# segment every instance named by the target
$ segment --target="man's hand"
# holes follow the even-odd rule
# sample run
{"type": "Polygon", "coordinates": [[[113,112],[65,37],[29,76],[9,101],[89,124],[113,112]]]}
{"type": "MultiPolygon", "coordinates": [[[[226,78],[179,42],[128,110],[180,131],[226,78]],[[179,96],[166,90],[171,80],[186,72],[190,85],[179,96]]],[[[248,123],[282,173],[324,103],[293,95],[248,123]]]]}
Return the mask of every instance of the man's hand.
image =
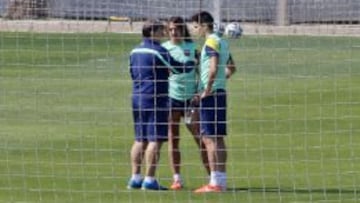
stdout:
{"type": "Polygon", "coordinates": [[[198,106],[200,102],[200,95],[199,94],[195,94],[193,98],[191,99],[190,104],[192,106],[198,106]]]}
{"type": "Polygon", "coordinates": [[[206,88],[201,94],[200,99],[201,97],[201,99],[211,95],[211,89],[210,88],[206,88]]]}

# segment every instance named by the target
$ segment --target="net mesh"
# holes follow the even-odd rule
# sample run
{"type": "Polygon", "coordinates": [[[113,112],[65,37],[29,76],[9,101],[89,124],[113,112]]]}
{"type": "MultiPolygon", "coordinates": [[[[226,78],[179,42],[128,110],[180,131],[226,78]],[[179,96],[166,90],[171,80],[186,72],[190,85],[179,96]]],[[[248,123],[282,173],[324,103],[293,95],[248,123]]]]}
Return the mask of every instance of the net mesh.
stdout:
{"type": "MultiPolygon", "coordinates": [[[[215,4],[211,1],[117,1],[113,0],[99,1],[10,1],[0,0],[0,11],[3,15],[0,24],[0,202],[250,202],[359,202],[360,152],[359,124],[360,118],[360,57],[359,18],[360,4],[358,0],[336,1],[286,1],[287,26],[277,26],[278,2],[269,0],[243,1],[221,1],[221,19],[225,26],[233,21],[239,22],[243,32],[240,38],[223,37],[229,42],[231,52],[238,70],[228,82],[228,134],[226,141],[228,152],[227,170],[228,180],[228,192],[212,195],[194,195],[193,190],[208,182],[208,177],[200,159],[200,153],[185,125],[181,124],[181,141],[180,148],[182,155],[181,171],[186,186],[183,191],[152,192],[125,189],[130,176],[130,150],[134,136],[131,103],[131,82],[128,66],[129,52],[142,41],[140,34],[143,18],[156,17],[164,20],[173,15],[178,15],[187,18],[201,9],[212,11],[215,4]],[[118,17],[109,20],[110,16],[118,17]]],[[[156,176],[166,187],[172,183],[166,143],[162,148],[160,162],[156,176]]],[[[204,41],[194,38],[200,49],[204,41]]]]}

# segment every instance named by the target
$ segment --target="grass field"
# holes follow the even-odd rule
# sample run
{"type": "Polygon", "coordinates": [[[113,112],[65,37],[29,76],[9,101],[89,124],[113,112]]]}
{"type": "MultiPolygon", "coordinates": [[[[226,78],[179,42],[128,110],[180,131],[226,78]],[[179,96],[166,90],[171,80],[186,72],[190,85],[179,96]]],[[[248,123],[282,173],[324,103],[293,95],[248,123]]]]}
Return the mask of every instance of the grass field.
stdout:
{"type": "MultiPolygon", "coordinates": [[[[183,174],[188,188],[179,192],[150,192],[125,190],[126,183],[130,174],[129,153],[133,138],[132,121],[130,103],[131,86],[128,70],[128,53],[140,40],[139,35],[103,34],[60,34],[0,33],[0,202],[199,202],[271,202],[360,202],[360,38],[338,37],[272,36],[245,36],[240,40],[231,40],[232,51],[239,71],[229,82],[228,138],[229,158],[228,162],[229,192],[221,194],[194,195],[191,190],[207,182],[205,172],[201,167],[199,156],[191,137],[182,129],[183,174]]],[[[158,176],[164,185],[170,185],[171,175],[164,145],[158,176]]]]}

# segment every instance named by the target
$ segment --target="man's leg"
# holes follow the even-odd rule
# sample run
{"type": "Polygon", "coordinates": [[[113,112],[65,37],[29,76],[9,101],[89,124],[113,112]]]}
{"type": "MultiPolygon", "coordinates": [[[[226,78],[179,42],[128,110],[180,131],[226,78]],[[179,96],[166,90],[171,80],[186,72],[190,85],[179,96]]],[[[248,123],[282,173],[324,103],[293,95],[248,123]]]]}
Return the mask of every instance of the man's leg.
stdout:
{"type": "Polygon", "coordinates": [[[142,161],[144,156],[145,150],[147,146],[147,142],[145,142],[135,141],[132,146],[131,151],[131,158],[132,170],[132,174],[139,174],[141,173],[141,169],[142,161]]]}
{"type": "Polygon", "coordinates": [[[167,188],[166,187],[162,187],[157,181],[155,177],[156,170],[160,156],[160,150],[163,142],[161,141],[150,141],[147,147],[145,152],[146,168],[145,177],[142,185],[142,189],[147,190],[167,190],[167,188]]]}
{"type": "Polygon", "coordinates": [[[214,137],[216,136],[204,136],[202,139],[205,144],[207,152],[208,160],[210,171],[210,182],[207,184],[199,188],[194,191],[196,193],[219,192],[220,192],[224,190],[221,184],[219,173],[217,170],[219,164],[218,163],[219,159],[218,155],[219,155],[217,147],[217,138],[214,137]]]}
{"type": "Polygon", "coordinates": [[[203,143],[204,141],[206,147],[209,165],[210,171],[210,180],[209,184],[199,188],[199,189],[195,190],[196,193],[211,192],[218,192],[226,190],[226,167],[227,153],[225,144],[224,139],[222,136],[212,136],[210,137],[203,137],[203,143]]]}
{"type": "Polygon", "coordinates": [[[160,151],[162,144],[162,142],[156,141],[150,141],[148,145],[145,152],[146,168],[146,170],[145,175],[151,177],[155,177],[155,174],[158,161],[160,157],[160,151]]]}
{"type": "Polygon", "coordinates": [[[171,189],[177,190],[182,188],[182,181],[180,176],[181,162],[181,153],[179,147],[180,138],[179,129],[179,124],[181,117],[181,112],[177,111],[172,111],[170,114],[169,118],[168,137],[168,148],[170,163],[171,168],[173,175],[173,182],[171,186],[171,189]]]}
{"type": "Polygon", "coordinates": [[[210,137],[203,137],[202,139],[206,149],[208,159],[208,163],[210,171],[211,172],[212,172],[216,170],[216,147],[215,143],[214,138],[210,137]]]}
{"type": "Polygon", "coordinates": [[[223,90],[215,93],[211,96],[205,98],[201,100],[201,106],[202,108],[200,113],[201,117],[201,131],[203,135],[203,140],[206,146],[209,163],[210,171],[211,169],[210,178],[210,183],[194,191],[197,193],[210,192],[218,192],[226,190],[226,165],[227,155],[226,146],[224,140],[224,136],[227,134],[226,129],[226,94],[223,90]]]}
{"type": "Polygon", "coordinates": [[[131,163],[131,169],[132,175],[128,184],[128,189],[137,189],[141,187],[142,183],[141,169],[142,163],[144,157],[144,153],[147,145],[147,142],[137,141],[135,141],[132,146],[130,155],[131,163]]]}
{"type": "MultiPolygon", "coordinates": [[[[149,112],[149,117],[147,127],[147,133],[149,142],[145,152],[146,168],[145,177],[143,182],[142,189],[155,190],[166,190],[167,188],[160,186],[155,177],[157,167],[160,156],[160,152],[163,142],[167,140],[168,136],[168,109],[165,108],[161,109],[155,109],[149,112]]],[[[165,105],[168,100],[165,100],[165,105]]]]}
{"type": "Polygon", "coordinates": [[[208,157],[205,143],[204,143],[203,139],[201,139],[200,133],[199,112],[196,110],[194,114],[192,114],[192,123],[186,125],[189,131],[191,132],[200,152],[201,159],[204,167],[208,175],[210,175],[210,170],[208,157]]]}
{"type": "Polygon", "coordinates": [[[217,158],[215,166],[216,168],[215,170],[220,172],[224,172],[225,174],[226,170],[227,152],[226,146],[225,144],[224,137],[221,136],[217,138],[215,142],[216,147],[216,156],[217,158]]]}
{"type": "Polygon", "coordinates": [[[227,156],[227,151],[225,143],[224,137],[221,136],[216,139],[216,160],[215,167],[216,167],[215,171],[217,172],[216,177],[218,183],[222,188],[222,190],[226,190],[227,184],[226,166],[227,156]]]}
{"type": "Polygon", "coordinates": [[[211,172],[217,171],[218,172],[226,172],[226,167],[227,153],[225,144],[224,139],[223,137],[204,137],[203,140],[205,144],[207,152],[208,159],[211,172]]]}

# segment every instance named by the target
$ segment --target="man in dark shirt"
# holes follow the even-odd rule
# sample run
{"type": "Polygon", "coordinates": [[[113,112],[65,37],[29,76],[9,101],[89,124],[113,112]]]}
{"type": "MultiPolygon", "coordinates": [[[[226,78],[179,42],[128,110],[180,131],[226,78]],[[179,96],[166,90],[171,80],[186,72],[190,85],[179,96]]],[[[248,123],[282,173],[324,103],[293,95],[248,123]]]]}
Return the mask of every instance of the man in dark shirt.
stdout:
{"type": "Polygon", "coordinates": [[[162,142],[167,141],[168,121],[168,80],[169,74],[174,74],[191,71],[191,67],[195,62],[189,59],[185,64],[175,61],[166,49],[160,45],[160,41],[164,36],[164,26],[161,22],[153,20],[148,20],[144,25],[142,30],[143,42],[132,51],[130,57],[130,72],[133,83],[132,104],[134,122],[135,140],[131,150],[132,176],[127,187],[131,189],[166,190],[167,188],[161,186],[155,178],[156,167],[159,159],[162,142]],[[144,179],[141,175],[141,165],[143,157],[145,158],[146,169],[144,179]]]}

